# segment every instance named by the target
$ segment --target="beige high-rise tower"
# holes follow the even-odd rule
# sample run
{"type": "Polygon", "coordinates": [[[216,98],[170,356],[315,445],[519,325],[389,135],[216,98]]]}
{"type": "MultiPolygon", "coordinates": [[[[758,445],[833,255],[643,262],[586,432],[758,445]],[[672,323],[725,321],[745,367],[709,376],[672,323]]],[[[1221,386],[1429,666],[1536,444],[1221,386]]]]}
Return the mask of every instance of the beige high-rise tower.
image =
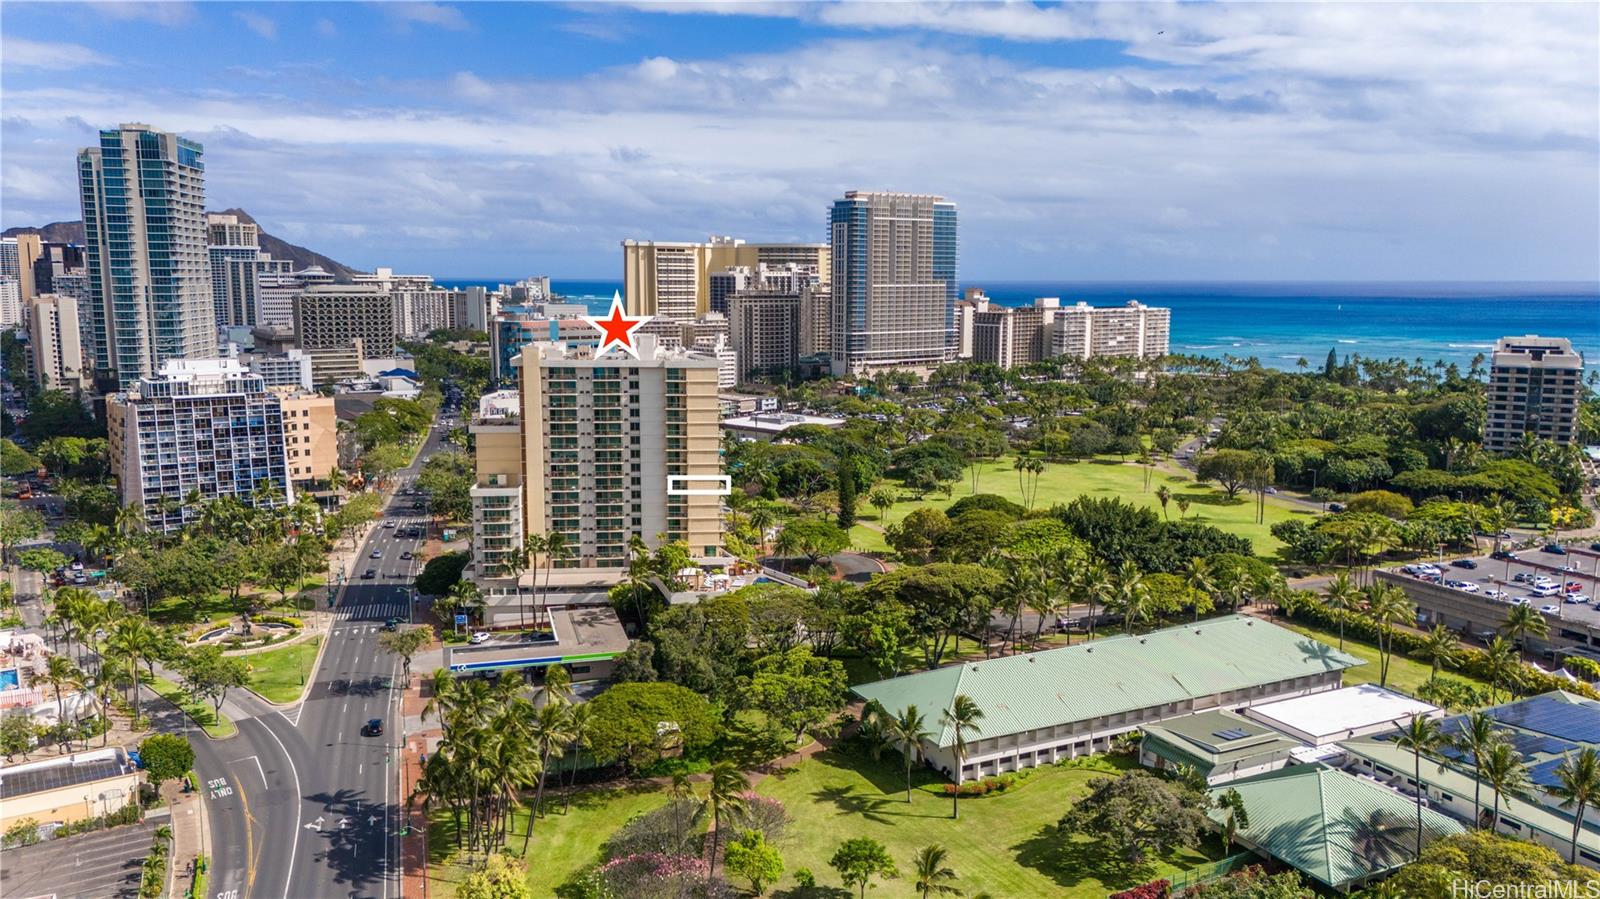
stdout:
{"type": "Polygon", "coordinates": [[[683,541],[693,557],[715,557],[722,552],[721,496],[714,491],[722,473],[717,392],[718,358],[689,351],[662,349],[652,335],[636,335],[638,359],[614,349],[596,359],[592,348],[549,342],[530,343],[514,358],[521,390],[497,406],[488,402],[471,430],[475,438],[477,483],[473,490],[473,576],[489,580],[517,577],[513,557],[528,535],[562,534],[570,556],[556,561],[556,568],[625,569],[629,542],[636,534],[651,548],[665,541],[683,541]]]}
{"type": "Polygon", "coordinates": [[[704,242],[623,241],[624,267],[624,299],[629,315],[649,315],[683,321],[693,320],[711,310],[711,275],[733,267],[757,268],[763,264],[774,267],[792,264],[815,269],[825,282],[831,267],[830,245],[822,243],[749,243],[732,237],[713,236],[704,242]]]}

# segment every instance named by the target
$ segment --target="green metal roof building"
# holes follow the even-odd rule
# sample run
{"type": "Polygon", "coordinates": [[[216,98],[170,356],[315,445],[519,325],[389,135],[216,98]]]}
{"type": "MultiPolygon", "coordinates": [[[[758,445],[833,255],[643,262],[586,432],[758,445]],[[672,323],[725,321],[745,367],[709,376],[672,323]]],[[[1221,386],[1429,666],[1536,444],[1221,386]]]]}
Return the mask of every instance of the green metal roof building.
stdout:
{"type": "MultiPolygon", "coordinates": [[[[1235,840],[1262,855],[1275,858],[1334,890],[1347,891],[1405,864],[1415,851],[1416,807],[1412,799],[1375,782],[1320,765],[1300,765],[1238,781],[1212,790],[1213,799],[1232,788],[1242,796],[1250,827],[1238,830],[1235,840]]],[[[1422,820],[1424,846],[1440,838],[1465,831],[1457,820],[1426,808],[1422,820]]],[[[1221,826],[1227,812],[1214,808],[1208,814],[1221,826]]]]}
{"type": "Polygon", "coordinates": [[[1153,723],[1211,709],[1233,708],[1339,687],[1343,670],[1364,662],[1329,645],[1259,619],[1236,615],[1156,631],[1143,635],[1106,637],[1075,646],[961,664],[854,687],[854,693],[895,713],[913,704],[923,713],[933,734],[922,746],[929,765],[958,780],[1023,768],[1106,750],[1115,736],[1153,723]],[[940,717],[958,695],[968,695],[984,712],[979,735],[967,734],[968,754],[957,774],[953,730],[940,724],[940,717]]]}
{"type": "Polygon", "coordinates": [[[1191,766],[1213,786],[1283,767],[1301,743],[1230,710],[1213,710],[1144,725],[1140,753],[1141,765],[1159,770],[1185,765],[1191,766]]]}

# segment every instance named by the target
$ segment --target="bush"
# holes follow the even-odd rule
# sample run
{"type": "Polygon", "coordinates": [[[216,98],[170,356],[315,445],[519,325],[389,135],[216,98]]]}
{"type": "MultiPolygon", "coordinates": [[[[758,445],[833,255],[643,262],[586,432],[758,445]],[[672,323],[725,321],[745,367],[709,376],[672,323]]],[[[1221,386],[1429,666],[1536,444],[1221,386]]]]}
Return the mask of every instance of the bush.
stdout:
{"type": "Polygon", "coordinates": [[[30,817],[18,821],[5,831],[3,838],[4,845],[11,848],[33,845],[41,841],[38,821],[30,817]]]}
{"type": "Polygon", "coordinates": [[[301,628],[305,627],[305,622],[299,618],[281,615],[260,615],[252,619],[253,623],[270,624],[281,624],[297,628],[301,628]]]}
{"type": "Polygon", "coordinates": [[[469,553],[462,551],[446,553],[429,560],[414,584],[419,594],[435,596],[441,596],[447,593],[452,585],[460,581],[462,572],[469,561],[469,553]]]}
{"type": "Polygon", "coordinates": [[[662,807],[637,814],[627,821],[605,844],[604,855],[607,860],[646,854],[698,856],[702,853],[706,812],[705,804],[696,799],[671,799],[662,807]]]}
{"type": "Polygon", "coordinates": [[[980,797],[992,793],[1000,793],[1012,789],[1032,771],[1024,770],[959,784],[940,784],[943,794],[948,797],[953,795],[962,798],[980,797]]]}
{"type": "Polygon", "coordinates": [[[1574,656],[1568,656],[1563,663],[1565,668],[1573,674],[1591,681],[1600,680],[1600,663],[1586,657],[1574,656]]]}
{"type": "Polygon", "coordinates": [[[1165,879],[1159,879],[1130,889],[1110,895],[1109,899],[1166,899],[1170,894],[1171,883],[1165,879]]]}

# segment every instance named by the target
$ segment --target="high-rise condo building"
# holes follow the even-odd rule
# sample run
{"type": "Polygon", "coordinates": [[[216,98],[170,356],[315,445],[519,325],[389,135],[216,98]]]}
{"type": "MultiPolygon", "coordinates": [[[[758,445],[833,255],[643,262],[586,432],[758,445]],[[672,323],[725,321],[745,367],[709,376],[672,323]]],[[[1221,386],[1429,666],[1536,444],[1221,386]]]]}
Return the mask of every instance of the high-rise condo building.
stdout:
{"type": "Polygon", "coordinates": [[[37,295],[29,305],[29,333],[35,378],[43,388],[76,391],[86,386],[84,359],[80,338],[80,324],[77,300],[72,297],[46,293],[37,295]]]}
{"type": "Polygon", "coordinates": [[[19,327],[24,324],[25,313],[21,297],[20,281],[15,277],[9,276],[0,276],[0,331],[19,327]]]}
{"type": "Polygon", "coordinates": [[[40,253],[33,266],[33,283],[35,294],[60,292],[54,283],[54,279],[73,271],[83,272],[84,266],[83,246],[79,245],[58,243],[42,243],[40,249],[40,253]]]}
{"type": "Polygon", "coordinates": [[[1558,444],[1571,444],[1577,439],[1578,407],[1584,395],[1582,381],[1584,360],[1567,338],[1528,336],[1500,338],[1493,351],[1487,398],[1487,415],[1483,445],[1488,452],[1507,453],[1518,450],[1526,436],[1553,441],[1558,444]]]}
{"type": "Polygon", "coordinates": [[[283,424],[287,475],[292,485],[303,490],[312,482],[326,480],[338,462],[337,423],[334,398],[290,387],[271,389],[279,399],[283,424]]]}
{"type": "Polygon", "coordinates": [[[39,234],[24,233],[14,237],[0,238],[0,277],[15,277],[18,281],[21,299],[25,304],[40,292],[35,275],[35,268],[42,253],[42,243],[39,234]]]}
{"type": "Polygon", "coordinates": [[[217,337],[206,240],[204,173],[201,144],[140,124],[128,124],[100,132],[100,146],[79,151],[78,166],[91,301],[89,341],[96,371],[126,387],[158,372],[167,359],[207,359],[217,356],[217,337]]]}
{"type": "Polygon", "coordinates": [[[292,331],[294,327],[294,300],[307,287],[319,285],[330,285],[334,283],[334,276],[320,267],[314,265],[297,272],[289,272],[286,265],[282,268],[264,267],[257,277],[257,326],[280,330],[292,331]]]}
{"type": "Polygon", "coordinates": [[[1095,307],[1083,302],[1061,308],[1055,313],[1051,336],[1051,355],[1084,359],[1108,356],[1114,357],[1157,358],[1169,354],[1171,309],[1147,306],[1137,301],[1130,301],[1121,307],[1095,307]]]}
{"type": "Polygon", "coordinates": [[[156,375],[143,377],[125,391],[108,395],[106,406],[110,460],[123,505],[141,504],[149,527],[166,533],[196,521],[203,507],[188,501],[196,495],[203,502],[231,495],[250,505],[281,505],[293,499],[287,471],[282,411],[279,397],[268,391],[261,379],[234,360],[214,359],[168,360],[156,375]]]}
{"type": "Polygon", "coordinates": [[[709,311],[726,315],[728,311],[728,297],[736,293],[749,289],[754,277],[753,271],[747,266],[732,266],[720,271],[713,271],[709,277],[709,311]]]}
{"type": "Polygon", "coordinates": [[[329,285],[310,285],[297,294],[294,301],[294,326],[297,345],[306,350],[348,348],[354,339],[360,339],[365,356],[371,358],[392,356],[395,345],[394,303],[390,294],[381,286],[374,284],[329,285]]]}
{"type": "Polygon", "coordinates": [[[730,296],[731,341],[735,356],[735,370],[738,381],[743,382],[755,375],[779,373],[794,368],[801,354],[801,314],[802,292],[779,288],[751,289],[730,296]]]}
{"type": "Polygon", "coordinates": [[[520,574],[512,560],[528,535],[562,533],[571,555],[555,567],[622,569],[627,565],[629,540],[636,535],[652,548],[664,541],[684,541],[693,557],[717,557],[722,543],[721,502],[716,483],[722,474],[717,391],[718,360],[695,352],[662,350],[652,336],[634,334],[638,359],[614,349],[596,359],[593,349],[539,341],[523,348],[516,361],[521,388],[512,413],[493,407],[470,428],[475,437],[477,485],[473,489],[473,575],[480,579],[513,578],[520,574]],[[698,496],[669,494],[669,478],[693,477],[675,486],[704,492],[698,496]]]}
{"type": "Polygon", "coordinates": [[[792,263],[825,273],[829,271],[830,250],[827,244],[791,243],[750,243],[728,236],[712,236],[705,242],[623,241],[624,269],[624,298],[629,315],[649,315],[679,320],[691,320],[711,310],[712,275],[734,267],[756,268],[762,264],[776,266],[792,263]]]}
{"type": "Polygon", "coordinates": [[[218,328],[237,327],[253,327],[261,323],[260,285],[263,276],[285,275],[292,272],[293,262],[289,260],[275,260],[259,248],[259,229],[255,224],[239,220],[235,215],[207,214],[208,249],[215,320],[218,328]]]}
{"type": "Polygon", "coordinates": [[[1013,307],[999,305],[977,290],[969,290],[967,298],[957,304],[957,323],[958,357],[980,363],[992,364],[1007,369],[1048,359],[1051,355],[1052,328],[1060,303],[1059,298],[1036,298],[1031,306],[1013,307]]]}
{"type": "Polygon", "coordinates": [[[957,280],[957,214],[955,204],[936,195],[853,191],[833,203],[830,215],[832,369],[837,376],[873,368],[904,366],[928,368],[952,358],[955,350],[954,306],[960,292],[957,280]]]}
{"type": "Polygon", "coordinates": [[[371,274],[355,274],[351,280],[358,285],[376,285],[388,292],[394,304],[393,319],[397,335],[404,338],[421,337],[434,330],[454,327],[454,305],[451,292],[435,284],[431,275],[396,275],[391,268],[379,267],[371,274]]]}

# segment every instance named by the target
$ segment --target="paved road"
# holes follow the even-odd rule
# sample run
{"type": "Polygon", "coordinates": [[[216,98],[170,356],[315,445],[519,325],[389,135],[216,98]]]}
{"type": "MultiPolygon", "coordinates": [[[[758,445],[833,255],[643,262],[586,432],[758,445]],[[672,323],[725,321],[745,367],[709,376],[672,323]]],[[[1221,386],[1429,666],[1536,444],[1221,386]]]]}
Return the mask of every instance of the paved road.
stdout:
{"type": "Polygon", "coordinates": [[[141,865],[151,848],[155,824],[122,825],[108,830],[44,842],[30,847],[6,850],[0,869],[0,896],[23,898],[52,896],[56,899],[131,899],[137,895],[142,873],[141,865]]]}
{"type": "MultiPolygon", "coordinates": [[[[206,790],[214,861],[209,889],[212,899],[386,899],[399,896],[398,825],[401,804],[392,749],[400,739],[398,660],[378,649],[377,639],[387,618],[408,619],[411,583],[422,562],[400,559],[403,552],[419,550],[421,539],[397,537],[403,527],[424,525],[422,514],[409,512],[411,497],[396,496],[385,514],[397,527],[375,527],[359,550],[365,558],[377,549],[382,557],[357,563],[357,571],[370,566],[378,573],[372,580],[354,579],[342,589],[323,653],[304,703],[279,710],[254,699],[240,699],[239,736],[214,743],[196,735],[197,769],[206,790]],[[364,737],[360,728],[370,718],[384,718],[384,736],[364,737]]],[[[396,476],[402,486],[415,480],[417,465],[396,476]]],[[[431,437],[418,461],[438,449],[438,437],[431,437]]]]}

